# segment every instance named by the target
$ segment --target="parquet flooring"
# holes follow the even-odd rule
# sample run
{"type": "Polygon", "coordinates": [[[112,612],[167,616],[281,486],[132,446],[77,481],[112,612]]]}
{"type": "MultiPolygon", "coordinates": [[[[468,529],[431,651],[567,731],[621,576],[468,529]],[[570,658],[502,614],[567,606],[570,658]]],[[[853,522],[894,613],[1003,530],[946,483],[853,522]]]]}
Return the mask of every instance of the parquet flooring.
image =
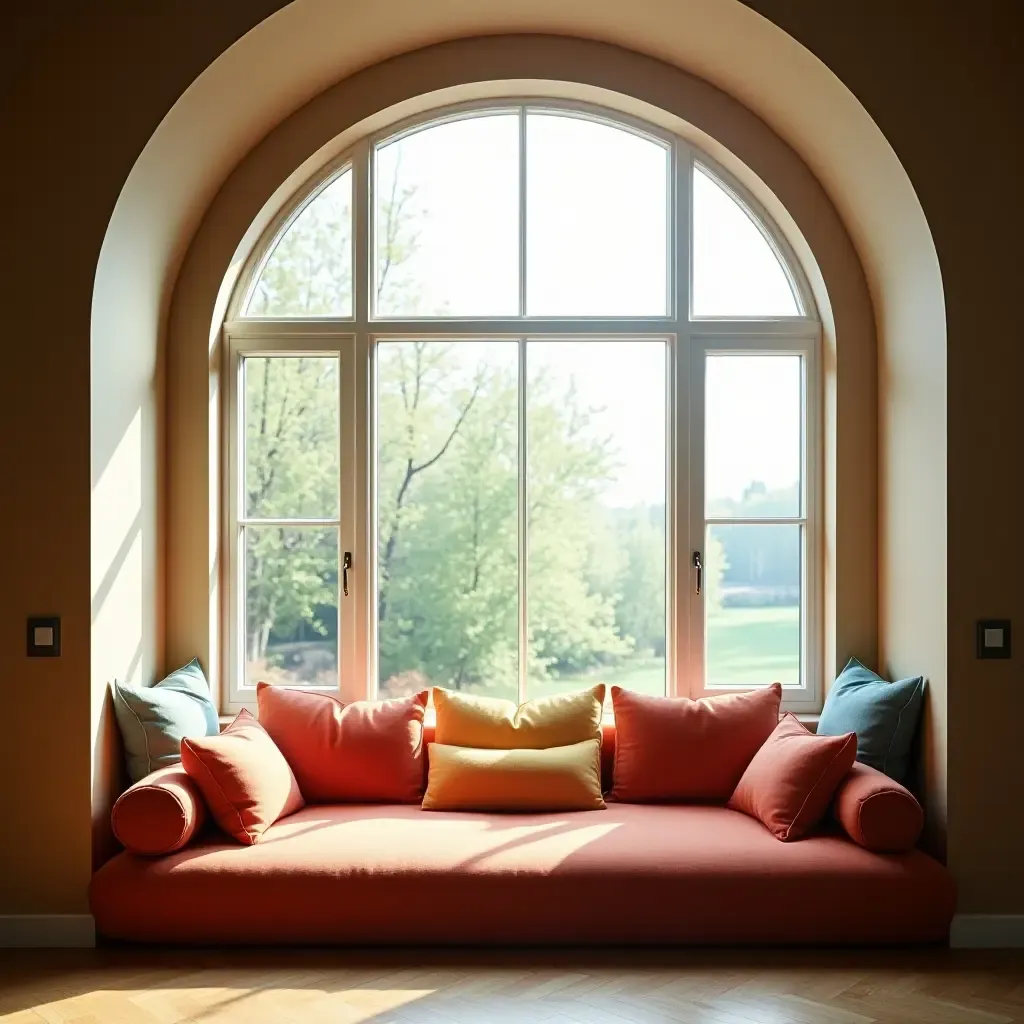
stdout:
{"type": "Polygon", "coordinates": [[[1024,1020],[1024,953],[924,951],[755,951],[751,950],[445,951],[316,949],[199,951],[108,948],[92,951],[0,951],[0,1019],[15,1024],[385,1024],[773,1024],[998,1024],[1024,1020]]]}

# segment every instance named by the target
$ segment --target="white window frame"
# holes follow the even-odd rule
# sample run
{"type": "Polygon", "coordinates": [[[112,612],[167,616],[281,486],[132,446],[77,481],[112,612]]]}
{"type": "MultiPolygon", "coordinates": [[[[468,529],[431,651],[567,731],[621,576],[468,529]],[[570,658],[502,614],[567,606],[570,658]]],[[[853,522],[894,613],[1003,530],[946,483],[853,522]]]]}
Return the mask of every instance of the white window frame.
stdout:
{"type": "Polygon", "coordinates": [[[690,696],[701,697],[740,692],[750,688],[743,686],[708,687],[705,675],[706,652],[704,592],[697,594],[696,571],[685,555],[706,551],[706,532],[709,525],[795,525],[801,527],[800,684],[784,683],[783,709],[799,713],[813,713],[821,710],[822,614],[819,474],[811,468],[820,465],[820,397],[817,332],[793,333],[775,338],[758,335],[704,336],[696,332],[689,346],[690,399],[689,404],[689,504],[679,512],[688,516],[685,526],[691,550],[683,553],[683,565],[689,572],[690,601],[684,635],[690,639],[685,648],[690,696]],[[745,356],[798,356],[801,361],[801,398],[800,507],[797,515],[786,517],[762,517],[708,518],[705,509],[705,368],[709,354],[745,356]]]}
{"type": "MultiPolygon", "coordinates": [[[[238,547],[242,528],[240,367],[246,355],[336,355],[341,362],[339,555],[351,551],[350,597],[339,596],[339,690],[345,700],[376,696],[376,635],[375,352],[378,341],[416,338],[453,340],[484,337],[509,339],[608,338],[665,341],[669,352],[666,502],[666,694],[697,697],[711,693],[703,685],[703,601],[694,593],[691,550],[703,550],[703,482],[693,475],[703,466],[703,396],[693,362],[708,350],[800,354],[804,370],[803,490],[806,557],[803,564],[801,686],[784,690],[783,708],[802,713],[820,710],[823,693],[822,423],[821,328],[807,281],[792,250],[755,198],[699,149],[677,135],[603,107],[576,102],[511,98],[448,106],[396,124],[360,140],[312,177],[265,231],[247,261],[231,299],[223,329],[224,412],[223,549],[226,554],[222,704],[227,713],[255,705],[255,689],[244,686],[244,561],[238,547]],[[494,318],[375,318],[371,309],[374,228],[373,163],[376,146],[416,130],[460,117],[491,110],[520,112],[520,316],[494,318]],[[533,317],[525,315],[525,113],[531,109],[596,120],[655,140],[667,147],[669,161],[668,314],[643,317],[533,317]],[[693,166],[712,176],[749,214],[779,258],[798,304],[800,315],[764,317],[695,317],[691,315],[693,166]],[[244,308],[273,246],[307,203],[348,166],[352,168],[353,316],[274,319],[244,316],[244,308]]],[[[521,601],[520,629],[522,642],[526,605],[521,601]]]]}

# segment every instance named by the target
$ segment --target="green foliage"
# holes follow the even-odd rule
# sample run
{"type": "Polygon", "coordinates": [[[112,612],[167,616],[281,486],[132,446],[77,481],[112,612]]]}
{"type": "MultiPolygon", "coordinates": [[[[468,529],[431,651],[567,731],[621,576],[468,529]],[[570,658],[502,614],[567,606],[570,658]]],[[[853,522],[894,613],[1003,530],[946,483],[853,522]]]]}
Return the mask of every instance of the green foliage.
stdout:
{"type": "Polygon", "coordinates": [[[665,597],[666,581],[665,552],[665,512],[663,504],[652,508],[641,507],[616,513],[617,530],[622,548],[622,567],[619,574],[616,601],[616,620],[622,635],[632,638],[637,650],[664,657],[666,649],[665,597]]]}
{"type": "MultiPolygon", "coordinates": [[[[338,512],[338,367],[336,358],[276,358],[250,357],[245,360],[244,385],[246,461],[243,485],[247,515],[254,518],[329,517],[338,512]]],[[[337,532],[318,528],[287,529],[267,526],[246,530],[247,626],[247,653],[251,662],[264,659],[272,631],[290,637],[303,625],[316,635],[325,635],[335,628],[319,610],[337,603],[337,532]]]]}
{"type": "Polygon", "coordinates": [[[720,538],[721,528],[716,528],[708,535],[704,557],[704,582],[706,615],[711,616],[719,614],[723,608],[722,593],[724,580],[729,565],[728,556],[720,538]]]}
{"type": "Polygon", "coordinates": [[[380,676],[383,681],[410,671],[428,680],[458,687],[486,677],[490,685],[515,691],[517,636],[517,449],[514,359],[511,370],[499,360],[466,360],[458,345],[432,342],[382,343],[378,349],[379,598],[378,603],[380,676]]]}
{"type": "Polygon", "coordinates": [[[287,228],[268,259],[254,290],[247,312],[254,316],[349,316],[352,311],[351,172],[346,171],[313,198],[287,228]]]}
{"type": "MultiPolygon", "coordinates": [[[[431,683],[516,696],[519,652],[519,362],[516,342],[408,341],[383,341],[377,347],[377,386],[378,646],[382,694],[404,692],[431,683]]],[[[620,465],[616,439],[597,432],[600,410],[588,409],[570,382],[534,371],[527,382],[528,676],[537,693],[584,674],[628,680],[639,665],[646,685],[656,686],[666,650],[665,506],[607,508],[600,496],[620,465]]],[[[338,510],[338,363],[325,357],[247,358],[245,376],[246,514],[254,518],[333,517],[338,510]]],[[[338,605],[338,547],[334,529],[265,527],[246,529],[247,651],[250,661],[272,660],[285,646],[321,637],[335,649],[338,605]]],[[[349,184],[338,179],[303,211],[277,245],[255,290],[251,315],[337,315],[350,312],[352,285],[349,184]]],[[[398,168],[378,212],[376,303],[391,315],[422,313],[422,295],[408,264],[417,251],[419,211],[414,190],[401,187],[398,168]]],[[[705,591],[710,617],[721,620],[724,587],[761,558],[756,527],[716,528],[705,551],[705,591]]],[[[754,484],[741,502],[728,502],[712,514],[774,513],[794,496],[754,484]]]]}

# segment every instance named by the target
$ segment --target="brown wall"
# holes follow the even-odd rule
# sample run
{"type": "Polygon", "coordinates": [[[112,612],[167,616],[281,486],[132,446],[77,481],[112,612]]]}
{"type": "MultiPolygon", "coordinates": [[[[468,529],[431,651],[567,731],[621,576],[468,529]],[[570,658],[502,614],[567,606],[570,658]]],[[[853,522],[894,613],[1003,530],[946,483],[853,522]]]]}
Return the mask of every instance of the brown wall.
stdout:
{"type": "MultiPolygon", "coordinates": [[[[1024,818],[1013,811],[1024,799],[1024,773],[1014,752],[1024,736],[1024,654],[1019,643],[1010,661],[976,661],[974,654],[974,621],[986,617],[1011,617],[1020,636],[1024,621],[1024,532],[1018,498],[1024,461],[1024,335],[1019,310],[1024,205],[1019,198],[1024,110],[1024,5],[1017,0],[939,3],[932,0],[877,1],[821,4],[760,0],[750,4],[813,50],[860,99],[892,145],[911,178],[928,219],[938,253],[946,301],[948,348],[948,545],[945,554],[948,576],[947,691],[949,858],[957,871],[962,911],[1024,912],[1024,818]]],[[[909,508],[900,543],[915,544],[913,509],[909,508]]],[[[921,457],[927,459],[930,437],[917,438],[921,457]]],[[[892,610],[910,622],[914,609],[892,610]]],[[[908,379],[900,387],[916,388],[921,381],[908,379]]],[[[902,472],[914,474],[912,462],[902,472]]]]}
{"type": "MultiPolygon", "coordinates": [[[[5,397],[0,404],[0,526],[9,542],[0,579],[0,655],[5,737],[0,747],[0,913],[83,911],[90,863],[91,683],[90,491],[101,465],[90,465],[90,309],[100,245],[121,187],[145,142],[182,91],[232,41],[281,5],[273,0],[50,2],[36,1],[14,14],[5,11],[2,111],[4,222],[5,397]],[[51,612],[64,616],[64,654],[58,661],[24,659],[24,616],[51,612]]],[[[1024,557],[1020,512],[1007,498],[1024,463],[1024,406],[1017,394],[1024,379],[1024,339],[1019,323],[1019,245],[1024,222],[1018,191],[1024,68],[1018,58],[1024,8],[1015,0],[938,3],[934,0],[756,0],[752,5],[808,47],[846,83],[873,116],[911,177],[934,235],[948,304],[948,546],[934,555],[948,564],[948,760],[950,857],[960,880],[963,910],[1024,913],[1024,824],[1015,810],[1024,800],[1024,776],[1016,753],[1024,712],[1020,646],[1013,662],[978,662],[973,659],[973,621],[982,616],[1010,616],[1024,629],[1024,557]]],[[[903,531],[889,531],[890,544],[914,539],[912,517],[903,531]]],[[[161,458],[157,441],[151,437],[139,461],[161,458]]],[[[160,638],[145,635],[144,645],[157,659],[160,638]]],[[[891,597],[914,592],[892,581],[891,597]]],[[[914,608],[898,609],[912,623],[914,608]]]]}

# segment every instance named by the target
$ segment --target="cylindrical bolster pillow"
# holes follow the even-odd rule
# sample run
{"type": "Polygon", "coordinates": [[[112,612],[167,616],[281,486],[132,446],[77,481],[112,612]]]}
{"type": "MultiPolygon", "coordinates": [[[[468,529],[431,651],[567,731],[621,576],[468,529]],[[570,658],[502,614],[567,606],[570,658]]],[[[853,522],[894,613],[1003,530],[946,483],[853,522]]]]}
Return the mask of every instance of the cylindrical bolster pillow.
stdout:
{"type": "Polygon", "coordinates": [[[917,799],[903,786],[877,770],[861,763],[856,763],[837,789],[833,804],[833,815],[852,840],[869,850],[876,852],[902,852],[912,849],[921,834],[924,821],[923,811],[917,799]]]}
{"type": "Polygon", "coordinates": [[[200,791],[179,763],[159,769],[133,785],[118,798],[112,812],[112,828],[115,835],[125,848],[133,853],[153,856],[170,853],[186,845],[206,819],[206,808],[200,791]]]}

